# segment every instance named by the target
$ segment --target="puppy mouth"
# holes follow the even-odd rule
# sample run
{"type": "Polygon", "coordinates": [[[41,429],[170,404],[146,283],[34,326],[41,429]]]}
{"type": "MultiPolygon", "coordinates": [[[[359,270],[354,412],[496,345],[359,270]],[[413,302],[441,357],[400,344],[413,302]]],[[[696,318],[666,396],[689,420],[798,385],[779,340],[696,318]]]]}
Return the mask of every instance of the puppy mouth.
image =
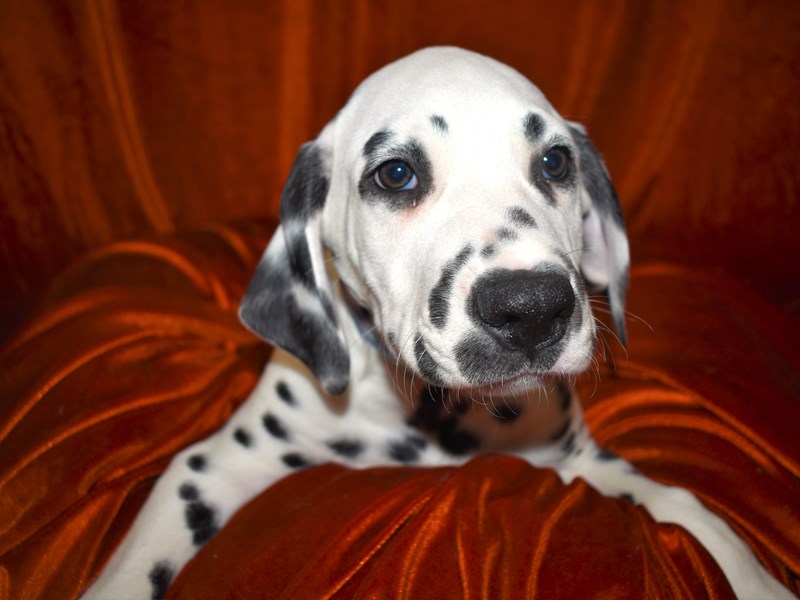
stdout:
{"type": "MultiPolygon", "coordinates": [[[[506,392],[515,393],[540,388],[552,381],[569,374],[553,368],[563,353],[564,345],[560,343],[543,348],[534,359],[521,352],[513,352],[500,348],[494,339],[483,336],[470,335],[455,346],[451,359],[441,359],[436,351],[422,336],[418,337],[414,350],[415,360],[414,371],[424,379],[434,385],[493,393],[506,392]]],[[[583,368],[574,368],[576,373],[583,368]]]]}

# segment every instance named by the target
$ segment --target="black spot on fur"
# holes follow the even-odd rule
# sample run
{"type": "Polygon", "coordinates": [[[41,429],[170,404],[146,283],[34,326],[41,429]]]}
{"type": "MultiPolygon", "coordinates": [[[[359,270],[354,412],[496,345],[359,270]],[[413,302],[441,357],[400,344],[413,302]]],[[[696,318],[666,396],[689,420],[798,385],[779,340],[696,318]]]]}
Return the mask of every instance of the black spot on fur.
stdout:
{"type": "Polygon", "coordinates": [[[491,411],[492,416],[499,422],[503,424],[512,424],[521,416],[523,409],[521,406],[514,406],[504,403],[501,405],[494,406],[491,411]]]}
{"type": "Polygon", "coordinates": [[[446,323],[449,310],[449,303],[454,280],[460,269],[466,265],[473,252],[472,246],[467,245],[449,262],[444,267],[437,283],[433,288],[429,297],[429,311],[431,323],[438,328],[442,328],[446,323]]]}
{"type": "Polygon", "coordinates": [[[368,160],[378,153],[379,149],[389,144],[394,135],[391,131],[386,130],[382,130],[373,134],[366,142],[362,151],[362,155],[368,160]]]}
{"type": "Polygon", "coordinates": [[[508,210],[508,215],[513,224],[519,226],[529,228],[534,228],[538,226],[534,218],[528,211],[521,207],[514,207],[508,210]]]}
{"type": "Polygon", "coordinates": [[[283,381],[279,381],[276,385],[276,391],[280,400],[286,404],[294,407],[297,403],[292,393],[287,384],[283,381]]]}
{"type": "Polygon", "coordinates": [[[281,457],[282,462],[287,466],[294,469],[298,469],[307,467],[312,464],[306,457],[299,453],[294,452],[285,454],[281,457]]]}
{"type": "Polygon", "coordinates": [[[445,119],[440,115],[435,114],[430,117],[430,120],[434,127],[440,132],[444,134],[448,132],[449,127],[445,119]]]}
{"type": "Polygon", "coordinates": [[[344,438],[327,442],[327,446],[337,454],[340,456],[347,458],[354,458],[363,452],[364,448],[363,444],[357,440],[344,438]]]}
{"type": "Polygon", "coordinates": [[[245,447],[250,447],[252,444],[252,438],[250,434],[246,430],[242,428],[237,428],[234,432],[233,436],[236,442],[245,447]]]}
{"type": "Polygon", "coordinates": [[[623,493],[619,495],[619,498],[622,499],[626,500],[633,504],[636,504],[636,500],[634,496],[630,493],[623,493]]]}
{"type": "Polygon", "coordinates": [[[423,450],[427,447],[428,443],[423,437],[412,435],[406,437],[407,441],[419,450],[423,450]]]}
{"type": "Polygon", "coordinates": [[[435,386],[426,386],[425,390],[421,396],[418,408],[408,420],[408,424],[430,433],[436,438],[438,444],[446,451],[453,454],[462,454],[476,449],[481,445],[478,437],[468,432],[458,429],[459,421],[457,417],[445,411],[442,388],[435,386]]]}
{"type": "Polygon", "coordinates": [[[458,430],[453,426],[447,428],[440,432],[438,439],[441,446],[448,452],[455,455],[462,455],[479,449],[480,445],[480,438],[473,434],[465,431],[458,430]]]}
{"type": "Polygon", "coordinates": [[[494,243],[490,243],[481,250],[481,255],[486,258],[488,258],[492,256],[496,251],[496,246],[494,243]]]}
{"type": "Polygon", "coordinates": [[[204,472],[208,466],[208,462],[205,456],[201,454],[197,454],[189,457],[187,461],[187,464],[190,469],[197,472],[204,472]]]}
{"type": "Polygon", "coordinates": [[[185,511],[185,516],[186,524],[192,532],[192,541],[195,546],[200,546],[204,544],[214,536],[218,529],[216,522],[215,511],[202,501],[194,501],[187,504],[185,511]]]}
{"type": "Polygon", "coordinates": [[[285,222],[294,219],[298,219],[304,222],[323,207],[326,199],[329,183],[325,173],[321,150],[313,141],[303,145],[298,153],[283,191],[281,203],[281,221],[285,222]]]}
{"type": "Polygon", "coordinates": [[[604,448],[600,448],[596,456],[598,460],[605,462],[617,460],[620,458],[617,455],[610,451],[604,448]]]}
{"type": "Polygon", "coordinates": [[[431,382],[436,383],[440,379],[438,367],[427,351],[424,341],[421,335],[419,335],[415,344],[414,348],[418,369],[423,376],[431,382]]]}
{"type": "Polygon", "coordinates": [[[575,441],[576,437],[574,432],[571,432],[566,439],[563,445],[563,449],[564,453],[569,454],[574,450],[575,446],[575,441]]]}
{"type": "Polygon", "coordinates": [[[288,432],[278,419],[272,413],[266,413],[262,418],[263,425],[267,432],[274,437],[285,441],[288,440],[289,436],[288,432]]]}
{"type": "Polygon", "coordinates": [[[502,240],[515,240],[518,236],[517,232],[509,228],[503,227],[497,230],[496,235],[497,239],[502,240]]]}
{"type": "Polygon", "coordinates": [[[393,460],[405,464],[416,462],[419,460],[420,451],[418,448],[412,441],[407,439],[400,441],[396,441],[390,442],[387,448],[387,455],[393,460]]]}
{"type": "Polygon", "coordinates": [[[188,482],[181,485],[178,491],[178,495],[182,500],[191,501],[198,500],[200,496],[199,492],[197,488],[194,484],[188,482]]]}
{"type": "Polygon", "coordinates": [[[545,129],[545,123],[543,118],[539,115],[532,112],[529,112],[525,117],[523,121],[523,131],[526,139],[531,142],[538,140],[544,133],[545,129]]]}
{"type": "Polygon", "coordinates": [[[171,564],[165,561],[159,561],[153,566],[148,575],[148,578],[152,586],[151,593],[152,600],[161,600],[165,595],[174,577],[175,573],[171,564]]]}

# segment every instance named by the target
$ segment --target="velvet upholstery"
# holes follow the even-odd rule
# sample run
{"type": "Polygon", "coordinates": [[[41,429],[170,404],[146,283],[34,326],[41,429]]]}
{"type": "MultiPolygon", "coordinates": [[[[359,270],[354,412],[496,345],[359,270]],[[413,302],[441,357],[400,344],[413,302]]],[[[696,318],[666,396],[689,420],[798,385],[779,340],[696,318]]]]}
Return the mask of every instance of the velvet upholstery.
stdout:
{"type": "MultiPolygon", "coordinates": [[[[469,47],[508,62],[536,81],[562,113],[586,124],[618,187],[633,243],[628,349],[606,336],[601,368],[578,381],[590,427],[600,442],[658,480],[687,487],[734,526],[774,574],[799,595],[800,551],[800,263],[795,241],[800,225],[800,101],[800,10],[793,2],[527,2],[397,2],[284,0],[264,3],[194,3],[56,2],[29,0],[0,8],[0,329],[8,340],[0,356],[0,598],[76,597],[99,570],[175,451],[215,430],[246,397],[270,352],[236,320],[237,301],[274,226],[278,193],[299,145],[316,134],[368,72],[420,46],[445,43],[469,47]]],[[[406,597],[421,598],[730,597],[731,591],[712,559],[689,534],[622,500],[604,498],[579,481],[564,487],[552,473],[503,456],[485,456],[456,469],[383,468],[358,471],[322,464],[287,478],[253,500],[190,563],[170,590],[177,597],[406,597]]]]}

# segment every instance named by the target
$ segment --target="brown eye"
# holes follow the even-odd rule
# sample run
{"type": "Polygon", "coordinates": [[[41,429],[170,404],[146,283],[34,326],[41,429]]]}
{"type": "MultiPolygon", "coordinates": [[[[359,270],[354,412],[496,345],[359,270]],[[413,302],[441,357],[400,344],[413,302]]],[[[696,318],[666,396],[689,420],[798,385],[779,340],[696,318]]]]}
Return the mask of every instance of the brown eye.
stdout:
{"type": "Polygon", "coordinates": [[[554,147],[547,152],[542,159],[542,174],[546,180],[560,181],[564,179],[569,172],[570,158],[568,151],[560,147],[554,147]]]}
{"type": "Polygon", "coordinates": [[[418,182],[417,178],[413,170],[404,162],[395,160],[386,162],[375,171],[374,179],[377,185],[385,190],[392,191],[403,191],[412,189],[416,187],[418,182]]]}

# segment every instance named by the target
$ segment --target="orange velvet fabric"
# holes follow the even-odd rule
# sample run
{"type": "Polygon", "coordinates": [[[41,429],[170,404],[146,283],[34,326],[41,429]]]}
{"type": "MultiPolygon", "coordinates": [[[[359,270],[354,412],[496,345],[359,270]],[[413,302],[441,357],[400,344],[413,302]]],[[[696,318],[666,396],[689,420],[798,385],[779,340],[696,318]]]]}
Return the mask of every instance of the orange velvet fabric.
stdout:
{"type": "MultiPolygon", "coordinates": [[[[111,246],[80,263],[56,285],[44,311],[13,341],[2,356],[0,456],[4,457],[0,490],[0,587],[4,598],[75,597],[101,568],[172,453],[216,428],[246,396],[267,357],[267,348],[237,325],[235,306],[270,231],[270,225],[253,223],[111,246]]],[[[262,494],[237,515],[177,578],[170,597],[246,598],[393,597],[402,591],[415,598],[613,597],[618,598],[731,597],[726,580],[702,547],[679,527],[654,523],[644,511],[621,500],[603,498],[579,480],[566,487],[552,473],[503,456],[486,456],[455,469],[382,468],[356,472],[330,464],[293,475],[262,494]]],[[[610,341],[608,364],[579,383],[589,425],[602,445],[628,458],[652,478],[689,488],[733,525],[779,578],[800,593],[796,575],[800,570],[800,452],[797,441],[800,352],[793,342],[800,333],[793,321],[732,279],[656,262],[633,269],[629,357],[610,341]]]]}

